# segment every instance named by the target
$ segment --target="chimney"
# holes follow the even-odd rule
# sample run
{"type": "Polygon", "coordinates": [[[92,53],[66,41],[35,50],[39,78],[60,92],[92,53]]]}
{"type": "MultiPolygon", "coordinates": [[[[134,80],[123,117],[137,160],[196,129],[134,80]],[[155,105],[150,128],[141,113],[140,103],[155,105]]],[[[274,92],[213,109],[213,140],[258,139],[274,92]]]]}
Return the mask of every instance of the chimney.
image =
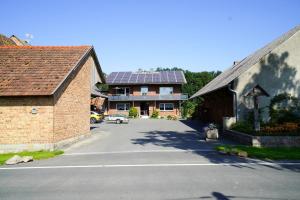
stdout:
{"type": "Polygon", "coordinates": [[[235,61],[234,60],[233,65],[235,65],[239,63],[241,62],[239,61],[235,61]]]}

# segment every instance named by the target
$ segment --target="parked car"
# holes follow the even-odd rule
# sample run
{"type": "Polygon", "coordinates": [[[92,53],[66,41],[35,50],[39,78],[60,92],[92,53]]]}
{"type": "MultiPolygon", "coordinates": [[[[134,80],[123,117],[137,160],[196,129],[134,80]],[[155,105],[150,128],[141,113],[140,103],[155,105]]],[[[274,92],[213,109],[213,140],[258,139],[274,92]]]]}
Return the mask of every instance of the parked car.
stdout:
{"type": "Polygon", "coordinates": [[[109,115],[107,119],[108,121],[118,123],[116,124],[125,123],[129,123],[129,120],[127,116],[125,115],[119,114],[115,114],[113,115],[109,115]]]}
{"type": "Polygon", "coordinates": [[[91,111],[90,114],[90,123],[93,124],[99,122],[103,119],[103,114],[100,114],[94,111],[91,111]]]}

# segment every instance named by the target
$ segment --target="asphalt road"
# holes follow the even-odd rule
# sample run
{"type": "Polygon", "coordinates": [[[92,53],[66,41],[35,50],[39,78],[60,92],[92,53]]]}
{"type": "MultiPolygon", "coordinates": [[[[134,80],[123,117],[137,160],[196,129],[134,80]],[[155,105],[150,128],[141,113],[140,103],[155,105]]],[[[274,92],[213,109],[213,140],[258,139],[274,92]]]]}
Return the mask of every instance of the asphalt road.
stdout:
{"type": "Polygon", "coordinates": [[[116,125],[103,123],[92,127],[93,136],[89,139],[74,145],[66,150],[64,155],[51,159],[13,166],[1,166],[0,171],[0,199],[68,199],[72,200],[81,199],[154,199],[177,200],[210,199],[300,199],[300,164],[283,161],[275,163],[220,155],[213,150],[213,146],[219,143],[229,143],[228,141],[210,142],[205,142],[201,133],[201,127],[196,123],[161,120],[134,120],[127,124],[116,125]]]}

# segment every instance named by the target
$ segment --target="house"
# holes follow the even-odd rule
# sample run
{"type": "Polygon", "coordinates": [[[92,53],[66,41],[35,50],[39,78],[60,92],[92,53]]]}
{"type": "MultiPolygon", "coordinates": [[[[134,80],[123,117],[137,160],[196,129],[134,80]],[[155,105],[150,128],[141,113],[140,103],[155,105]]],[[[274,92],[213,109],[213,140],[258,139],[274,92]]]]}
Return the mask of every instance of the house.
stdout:
{"type": "Polygon", "coordinates": [[[245,58],[239,62],[235,62],[233,66],[218,76],[193,95],[191,98],[202,97],[204,101],[199,110],[199,116],[203,121],[219,123],[228,126],[237,120],[245,120],[249,118],[250,114],[254,107],[253,97],[247,94],[252,91],[257,89],[266,94],[258,98],[262,119],[268,122],[269,116],[268,107],[272,98],[281,93],[286,93],[299,98],[300,92],[300,26],[297,26],[262,48],[245,58]]]}
{"type": "Polygon", "coordinates": [[[158,110],[161,116],[169,116],[167,115],[177,116],[181,116],[181,103],[187,99],[187,95],[182,94],[181,87],[186,81],[182,71],[165,71],[161,72],[112,72],[107,78],[107,83],[109,87],[108,102],[108,114],[124,114],[128,115],[129,107],[136,107],[140,116],[151,116],[154,110],[158,110]]]}
{"type": "Polygon", "coordinates": [[[9,38],[4,35],[0,34],[0,46],[29,46],[28,42],[24,40],[19,39],[17,36],[13,35],[10,37],[9,38]]]}
{"type": "Polygon", "coordinates": [[[93,46],[66,46],[62,47],[58,46],[0,46],[0,152],[4,152],[28,150],[51,150],[75,141],[90,134],[90,104],[92,87],[97,83],[105,81],[95,52],[93,46]]]}

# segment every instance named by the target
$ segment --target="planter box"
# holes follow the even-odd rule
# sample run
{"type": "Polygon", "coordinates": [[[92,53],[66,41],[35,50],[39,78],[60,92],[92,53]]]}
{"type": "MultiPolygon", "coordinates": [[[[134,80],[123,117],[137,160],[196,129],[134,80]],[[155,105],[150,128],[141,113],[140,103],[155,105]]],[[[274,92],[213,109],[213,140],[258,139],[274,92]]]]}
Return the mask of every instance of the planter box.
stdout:
{"type": "Polygon", "coordinates": [[[242,144],[248,145],[256,147],[300,147],[300,136],[254,136],[236,131],[232,130],[225,130],[223,136],[238,142],[242,144]]]}

